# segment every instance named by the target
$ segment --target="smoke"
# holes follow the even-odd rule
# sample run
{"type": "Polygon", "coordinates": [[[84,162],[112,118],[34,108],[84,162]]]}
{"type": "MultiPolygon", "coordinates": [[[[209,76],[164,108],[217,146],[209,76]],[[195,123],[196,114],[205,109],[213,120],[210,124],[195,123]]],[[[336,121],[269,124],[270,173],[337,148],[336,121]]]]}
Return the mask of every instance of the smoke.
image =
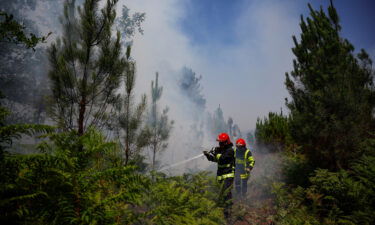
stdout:
{"type": "Polygon", "coordinates": [[[259,200],[263,200],[272,197],[272,184],[275,182],[281,182],[285,179],[282,174],[283,162],[283,157],[281,152],[273,152],[269,150],[263,146],[256,146],[252,151],[253,156],[255,161],[255,165],[253,170],[251,171],[251,175],[248,184],[248,194],[247,198],[249,203],[253,201],[259,200]]]}
{"type": "MultiPolygon", "coordinates": [[[[1,67],[0,74],[1,78],[0,87],[6,98],[1,103],[13,113],[7,119],[7,123],[46,123],[46,117],[44,99],[48,92],[48,81],[47,77],[48,69],[48,59],[46,49],[49,43],[42,43],[37,46],[35,52],[31,49],[27,49],[22,45],[18,45],[11,43],[1,42],[0,46],[2,50],[0,54],[1,67]]],[[[62,11],[62,5],[60,0],[47,1],[45,0],[38,1],[32,0],[27,2],[18,0],[5,0],[1,2],[0,8],[9,14],[13,15],[15,20],[19,22],[25,26],[25,33],[32,33],[38,36],[43,36],[50,32],[56,33],[58,25],[58,17],[55,16],[58,10],[60,15],[62,11]]],[[[47,42],[54,40],[54,33],[47,40],[47,42]]]]}
{"type": "Polygon", "coordinates": [[[224,113],[220,106],[211,115],[206,108],[206,104],[207,100],[202,93],[203,89],[201,82],[204,77],[203,75],[198,75],[192,69],[185,66],[174,74],[175,79],[165,80],[166,92],[165,101],[174,107],[170,107],[171,117],[175,122],[169,142],[169,147],[163,154],[161,161],[162,165],[169,165],[177,163],[178,165],[167,171],[172,174],[179,174],[183,172],[193,172],[201,170],[216,170],[216,166],[213,162],[208,162],[205,157],[199,157],[193,161],[183,164],[179,164],[180,161],[184,161],[201,154],[203,150],[208,150],[217,145],[216,136],[222,132],[226,132],[230,134],[233,139],[241,136],[241,132],[238,125],[233,123],[233,119],[229,117],[228,121],[232,121],[230,127],[226,121],[224,113]]]}
{"type": "MultiPolygon", "coordinates": [[[[193,70],[183,66],[183,68],[174,72],[175,79],[167,80],[163,80],[163,74],[160,74],[161,81],[164,82],[165,90],[164,102],[170,103],[170,118],[175,121],[169,141],[168,149],[165,151],[161,157],[161,165],[169,165],[180,162],[201,154],[203,150],[209,150],[215,143],[215,139],[212,138],[208,131],[205,123],[206,119],[206,110],[205,108],[206,100],[201,92],[203,87],[201,87],[200,82],[203,76],[197,76],[193,70]]],[[[171,174],[179,174],[187,171],[192,172],[202,169],[206,169],[209,164],[204,156],[199,158],[184,164],[174,167],[166,171],[171,174]]]]}

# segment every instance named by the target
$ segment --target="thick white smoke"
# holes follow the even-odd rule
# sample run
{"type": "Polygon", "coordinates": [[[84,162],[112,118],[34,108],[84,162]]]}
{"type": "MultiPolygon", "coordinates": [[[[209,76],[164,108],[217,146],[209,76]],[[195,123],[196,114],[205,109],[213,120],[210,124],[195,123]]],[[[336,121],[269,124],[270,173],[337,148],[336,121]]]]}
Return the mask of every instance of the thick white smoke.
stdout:
{"type": "MultiPolygon", "coordinates": [[[[164,87],[164,100],[170,109],[170,118],[175,121],[174,126],[169,141],[169,145],[167,149],[161,156],[161,165],[168,165],[183,161],[195,156],[201,154],[203,150],[208,150],[216,144],[214,139],[208,130],[206,124],[206,111],[203,105],[199,105],[185,92],[181,89],[181,81],[183,72],[182,67],[179,71],[170,72],[174,74],[173,79],[163,79],[162,73],[160,76],[160,81],[165,84],[164,87]]],[[[169,169],[167,172],[173,174],[177,174],[190,171],[191,172],[207,168],[210,164],[204,156],[169,169]]]]}

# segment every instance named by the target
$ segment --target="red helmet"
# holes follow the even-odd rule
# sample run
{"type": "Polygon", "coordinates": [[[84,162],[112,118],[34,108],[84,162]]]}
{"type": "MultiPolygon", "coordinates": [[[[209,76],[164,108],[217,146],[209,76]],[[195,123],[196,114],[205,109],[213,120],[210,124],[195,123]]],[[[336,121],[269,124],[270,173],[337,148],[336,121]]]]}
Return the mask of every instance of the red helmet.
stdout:
{"type": "Polygon", "coordinates": [[[240,138],[241,139],[237,139],[236,144],[236,146],[246,146],[246,143],[244,139],[240,138]]]}
{"type": "Polygon", "coordinates": [[[217,138],[217,141],[220,142],[226,142],[224,143],[229,144],[231,143],[229,135],[226,133],[220,133],[217,138]]]}

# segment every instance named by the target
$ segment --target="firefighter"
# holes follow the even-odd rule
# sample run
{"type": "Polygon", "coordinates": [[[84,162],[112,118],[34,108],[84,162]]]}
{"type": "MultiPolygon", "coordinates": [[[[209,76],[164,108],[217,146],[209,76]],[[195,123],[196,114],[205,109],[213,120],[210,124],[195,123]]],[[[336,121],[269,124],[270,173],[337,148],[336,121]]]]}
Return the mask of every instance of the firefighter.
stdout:
{"type": "Polygon", "coordinates": [[[212,161],[218,163],[217,175],[217,179],[221,186],[221,190],[220,194],[223,202],[224,210],[225,217],[228,218],[230,213],[230,209],[232,205],[232,195],[231,190],[233,186],[235,161],[234,154],[233,145],[230,140],[229,135],[225,133],[220,133],[217,138],[217,140],[219,143],[219,147],[215,147],[210,151],[202,151],[209,161],[212,161]]]}
{"type": "Polygon", "coordinates": [[[244,198],[246,196],[247,188],[247,182],[249,178],[250,174],[250,172],[253,168],[255,162],[251,152],[246,146],[246,144],[245,140],[240,138],[236,142],[236,146],[234,150],[235,154],[235,187],[237,196],[240,196],[244,198]]]}

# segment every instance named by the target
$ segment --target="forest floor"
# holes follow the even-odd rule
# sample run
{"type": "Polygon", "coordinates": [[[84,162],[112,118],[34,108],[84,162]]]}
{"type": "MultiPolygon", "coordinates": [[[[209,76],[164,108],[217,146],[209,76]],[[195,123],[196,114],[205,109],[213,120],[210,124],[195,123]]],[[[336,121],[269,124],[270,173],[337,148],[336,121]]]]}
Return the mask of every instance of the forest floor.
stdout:
{"type": "MultiPolygon", "coordinates": [[[[234,198],[234,204],[232,208],[232,215],[227,224],[234,225],[271,225],[275,224],[274,219],[276,213],[275,204],[275,197],[272,191],[272,186],[273,182],[277,182],[282,180],[281,171],[281,157],[277,154],[256,154],[255,152],[254,156],[257,160],[256,165],[253,170],[248,184],[248,189],[246,198],[234,198]]],[[[231,192],[235,195],[235,189],[231,192]]]]}
{"type": "Polygon", "coordinates": [[[274,225],[273,216],[275,213],[274,205],[272,197],[267,199],[260,199],[250,202],[252,201],[235,200],[232,210],[232,217],[228,220],[228,224],[233,225],[274,225]]]}

